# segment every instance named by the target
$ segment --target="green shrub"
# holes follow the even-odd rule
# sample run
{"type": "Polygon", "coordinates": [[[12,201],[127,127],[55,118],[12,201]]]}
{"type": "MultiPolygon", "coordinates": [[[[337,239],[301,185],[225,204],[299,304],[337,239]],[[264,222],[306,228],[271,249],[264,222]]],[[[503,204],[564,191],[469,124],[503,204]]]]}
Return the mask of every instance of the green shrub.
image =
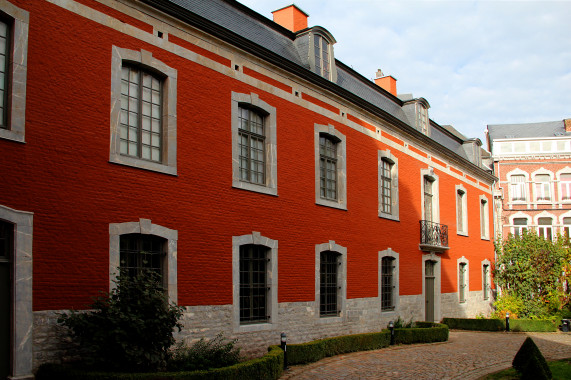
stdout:
{"type": "MultiPolygon", "coordinates": [[[[506,327],[506,323],[504,319],[477,319],[455,318],[444,318],[442,322],[452,329],[457,329],[481,331],[503,331],[506,327]]],[[[533,331],[538,332],[552,332],[557,331],[557,327],[554,321],[550,320],[510,319],[510,330],[516,332],[529,332],[533,331]]]]}
{"type": "Polygon", "coordinates": [[[527,319],[519,319],[515,320],[510,320],[510,330],[516,332],[553,332],[557,331],[557,327],[555,322],[551,320],[527,319]]]}
{"type": "Polygon", "coordinates": [[[530,379],[551,379],[552,375],[548,365],[539,349],[534,342],[529,336],[519,349],[512,362],[512,366],[520,373],[530,379]],[[534,375],[531,378],[526,376],[534,375]]]}
{"type": "Polygon", "coordinates": [[[426,322],[417,322],[417,328],[409,328],[395,329],[395,344],[431,343],[436,342],[447,341],[449,336],[449,330],[448,326],[441,324],[437,324],[426,322]]]}
{"type": "Polygon", "coordinates": [[[174,351],[171,359],[168,364],[169,371],[191,371],[230,366],[236,364],[240,361],[240,349],[234,346],[238,339],[227,341],[224,340],[223,333],[219,333],[214,339],[209,340],[201,339],[189,347],[180,343],[174,351]]]}
{"type": "Polygon", "coordinates": [[[160,277],[154,272],[147,270],[136,276],[132,277],[123,272],[115,279],[116,287],[107,295],[96,299],[89,312],[79,312],[73,311],[69,314],[59,314],[58,322],[70,328],[72,333],[83,351],[81,355],[85,366],[105,371],[154,371],[165,368],[169,355],[169,349],[174,342],[173,329],[182,327],[178,321],[182,313],[181,308],[169,304],[168,299],[160,284],[160,277]]]}

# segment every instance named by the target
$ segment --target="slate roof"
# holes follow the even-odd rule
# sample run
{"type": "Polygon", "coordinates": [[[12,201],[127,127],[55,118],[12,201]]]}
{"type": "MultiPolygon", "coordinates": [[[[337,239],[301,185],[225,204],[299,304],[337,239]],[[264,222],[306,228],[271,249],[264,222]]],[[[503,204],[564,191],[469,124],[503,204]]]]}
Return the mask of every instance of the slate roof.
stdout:
{"type": "Polygon", "coordinates": [[[567,136],[571,135],[570,133],[565,133],[564,121],[551,121],[549,122],[530,123],[520,124],[504,124],[488,125],[489,138],[492,140],[509,138],[533,138],[548,137],[567,136]]]}

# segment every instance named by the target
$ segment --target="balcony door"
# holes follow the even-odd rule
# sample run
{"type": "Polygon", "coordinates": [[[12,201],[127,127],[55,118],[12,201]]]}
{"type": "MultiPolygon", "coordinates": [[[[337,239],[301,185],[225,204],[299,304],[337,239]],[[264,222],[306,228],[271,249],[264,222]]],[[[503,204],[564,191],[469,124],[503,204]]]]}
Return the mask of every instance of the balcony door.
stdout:
{"type": "Polygon", "coordinates": [[[434,220],[433,211],[433,181],[429,177],[425,176],[424,179],[424,220],[431,222],[434,220]]]}

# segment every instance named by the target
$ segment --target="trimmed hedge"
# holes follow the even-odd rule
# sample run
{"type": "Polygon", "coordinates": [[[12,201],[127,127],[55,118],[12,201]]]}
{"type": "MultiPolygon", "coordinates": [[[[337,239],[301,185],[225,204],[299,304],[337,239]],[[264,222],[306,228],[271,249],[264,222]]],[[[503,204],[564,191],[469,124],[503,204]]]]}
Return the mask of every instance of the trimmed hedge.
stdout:
{"type": "Polygon", "coordinates": [[[427,322],[416,322],[416,328],[407,328],[395,329],[395,344],[429,343],[447,341],[449,336],[449,327],[443,324],[439,324],[427,322]]]}
{"type": "Polygon", "coordinates": [[[122,373],[90,372],[79,370],[69,366],[53,364],[45,364],[40,367],[36,376],[36,380],[132,380],[242,380],[256,379],[267,380],[274,380],[279,378],[282,374],[284,357],[283,352],[279,346],[271,346],[268,353],[262,357],[244,362],[231,366],[217,369],[186,372],[139,373],[122,373]]]}
{"type": "Polygon", "coordinates": [[[518,372],[523,375],[522,378],[536,380],[551,379],[552,375],[551,371],[544,357],[537,346],[529,336],[524,342],[513,359],[512,364],[513,368],[518,372]]]}
{"type": "MultiPolygon", "coordinates": [[[[450,329],[457,329],[483,331],[504,331],[506,326],[504,319],[477,319],[455,318],[444,318],[443,323],[447,325],[450,329]]],[[[553,321],[549,320],[514,319],[510,319],[510,331],[517,332],[553,332],[557,331],[557,327],[553,321]]]]}

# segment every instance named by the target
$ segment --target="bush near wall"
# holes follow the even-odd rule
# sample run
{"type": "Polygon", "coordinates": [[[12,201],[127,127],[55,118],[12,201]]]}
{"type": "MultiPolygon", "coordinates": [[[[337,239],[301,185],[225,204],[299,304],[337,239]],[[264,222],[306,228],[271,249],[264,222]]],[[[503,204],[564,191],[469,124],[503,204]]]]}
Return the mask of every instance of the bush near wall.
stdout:
{"type": "MultiPolygon", "coordinates": [[[[457,329],[483,331],[504,331],[506,327],[506,321],[501,319],[476,319],[454,318],[444,318],[443,323],[447,325],[450,329],[457,329]]],[[[553,332],[557,331],[557,326],[553,321],[549,320],[514,319],[510,319],[510,331],[517,332],[553,332]]]]}
{"type": "Polygon", "coordinates": [[[427,322],[416,322],[416,328],[407,328],[395,329],[395,344],[429,343],[447,341],[449,336],[449,327],[446,325],[427,322]]]}

